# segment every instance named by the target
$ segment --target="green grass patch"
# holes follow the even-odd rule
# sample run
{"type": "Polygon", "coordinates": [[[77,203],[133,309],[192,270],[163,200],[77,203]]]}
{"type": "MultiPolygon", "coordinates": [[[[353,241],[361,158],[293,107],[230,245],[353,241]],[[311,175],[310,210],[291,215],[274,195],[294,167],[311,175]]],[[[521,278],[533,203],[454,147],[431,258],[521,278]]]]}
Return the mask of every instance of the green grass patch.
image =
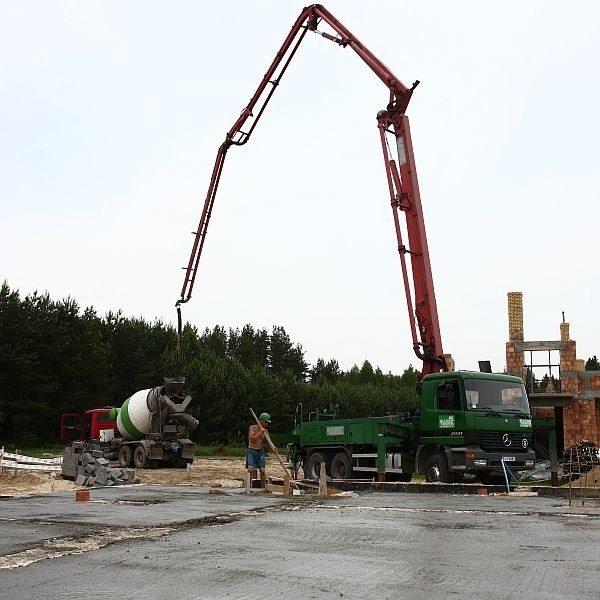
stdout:
{"type": "Polygon", "coordinates": [[[246,448],[237,446],[218,445],[204,446],[196,445],[196,456],[205,456],[228,457],[246,457],[246,448]]]}
{"type": "Polygon", "coordinates": [[[17,443],[4,445],[5,452],[18,453],[23,455],[32,457],[57,456],[62,454],[65,446],[64,444],[33,444],[25,442],[21,444],[17,443]]]}

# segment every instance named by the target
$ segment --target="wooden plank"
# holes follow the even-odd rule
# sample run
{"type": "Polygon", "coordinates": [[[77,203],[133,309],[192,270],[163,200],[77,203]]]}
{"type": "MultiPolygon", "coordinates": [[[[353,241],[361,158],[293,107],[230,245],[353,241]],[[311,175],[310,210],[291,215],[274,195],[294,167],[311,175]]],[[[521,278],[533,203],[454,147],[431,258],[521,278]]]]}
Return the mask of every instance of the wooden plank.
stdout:
{"type": "Polygon", "coordinates": [[[515,346],[516,350],[520,352],[523,351],[542,351],[561,350],[565,350],[566,346],[565,342],[559,341],[516,341],[515,346]]]}
{"type": "Polygon", "coordinates": [[[287,496],[293,495],[291,487],[291,482],[287,474],[283,479],[269,477],[268,483],[266,483],[265,490],[269,492],[275,492],[282,493],[287,496]],[[277,483],[273,483],[275,479],[277,479],[277,483]]]}

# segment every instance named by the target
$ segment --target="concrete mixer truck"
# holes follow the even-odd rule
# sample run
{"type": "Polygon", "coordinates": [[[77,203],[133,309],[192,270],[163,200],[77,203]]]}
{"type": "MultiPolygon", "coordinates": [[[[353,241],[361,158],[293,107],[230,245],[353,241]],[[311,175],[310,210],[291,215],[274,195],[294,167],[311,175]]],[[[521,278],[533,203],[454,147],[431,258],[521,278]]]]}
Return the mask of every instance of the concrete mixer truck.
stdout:
{"type": "Polygon", "coordinates": [[[195,453],[195,443],[183,436],[184,432],[195,429],[199,422],[192,416],[184,412],[191,401],[191,396],[182,396],[181,391],[185,380],[166,379],[163,386],[138,391],[126,400],[120,408],[106,407],[90,410],[83,414],[63,414],[61,418],[61,441],[70,444],[63,455],[63,464],[72,463],[64,458],[66,454],[89,452],[109,460],[118,460],[120,468],[174,467],[184,468],[193,461],[195,453]]]}

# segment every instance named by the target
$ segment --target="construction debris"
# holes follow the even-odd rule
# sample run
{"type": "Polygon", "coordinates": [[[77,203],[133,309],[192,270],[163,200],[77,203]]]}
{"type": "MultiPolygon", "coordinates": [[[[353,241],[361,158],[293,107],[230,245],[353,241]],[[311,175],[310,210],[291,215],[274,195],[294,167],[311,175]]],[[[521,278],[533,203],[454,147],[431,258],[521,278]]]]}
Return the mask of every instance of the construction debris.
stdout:
{"type": "Polygon", "coordinates": [[[566,448],[563,455],[562,466],[565,474],[571,481],[579,478],[585,473],[600,465],[600,457],[597,446],[594,442],[587,440],[583,440],[578,443],[566,448]]]}
{"type": "Polygon", "coordinates": [[[63,456],[62,471],[63,478],[75,480],[76,485],[84,487],[99,487],[134,483],[135,477],[135,469],[111,468],[101,452],[85,452],[83,442],[75,442],[71,448],[76,451],[65,452],[63,456]]]}

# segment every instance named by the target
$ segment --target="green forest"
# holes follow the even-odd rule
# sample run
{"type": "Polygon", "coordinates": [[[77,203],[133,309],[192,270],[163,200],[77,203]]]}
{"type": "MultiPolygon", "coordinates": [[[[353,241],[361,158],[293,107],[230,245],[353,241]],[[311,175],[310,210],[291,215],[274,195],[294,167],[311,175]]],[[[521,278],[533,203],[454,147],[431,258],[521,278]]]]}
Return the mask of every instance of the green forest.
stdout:
{"type": "MultiPolygon", "coordinates": [[[[119,311],[100,315],[91,307],[82,309],[74,298],[55,300],[46,293],[23,296],[4,282],[0,291],[0,443],[56,443],[59,439],[60,415],[106,406],[119,406],[136,391],[162,385],[163,377],[177,375],[177,331],[170,324],[125,316],[119,311]]],[[[181,339],[181,373],[186,379],[185,392],[192,396],[191,412],[201,423],[190,436],[200,444],[241,444],[252,418],[248,409],[270,412],[273,420],[272,431],[284,433],[292,430],[296,411],[300,406],[305,419],[311,411],[335,410],[341,418],[391,414],[412,411],[417,405],[416,388],[418,371],[409,365],[401,375],[384,374],[367,360],[344,373],[335,359],[319,359],[313,366],[306,362],[301,344],[292,341],[283,326],[273,326],[271,330],[254,328],[250,323],[234,330],[217,326],[200,332],[193,324],[185,323],[181,339]]]]}

